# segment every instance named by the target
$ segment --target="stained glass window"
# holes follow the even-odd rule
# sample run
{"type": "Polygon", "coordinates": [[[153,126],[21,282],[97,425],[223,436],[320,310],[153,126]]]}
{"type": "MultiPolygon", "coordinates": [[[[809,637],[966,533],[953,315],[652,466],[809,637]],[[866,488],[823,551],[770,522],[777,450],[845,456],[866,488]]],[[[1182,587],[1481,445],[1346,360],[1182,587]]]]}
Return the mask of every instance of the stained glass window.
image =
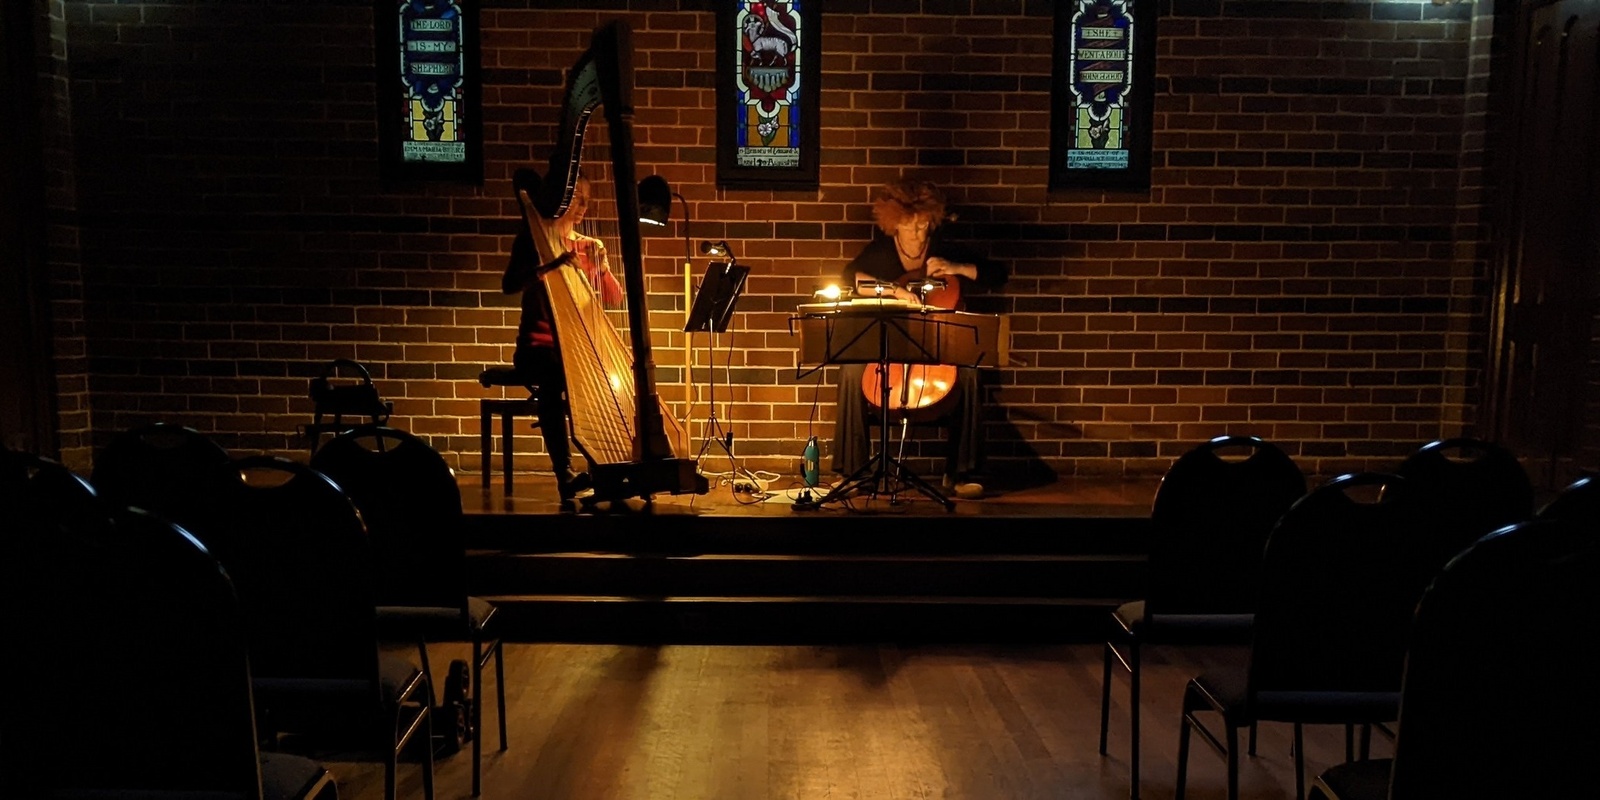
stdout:
{"type": "Polygon", "coordinates": [[[479,140],[477,62],[475,21],[460,0],[389,0],[381,3],[378,21],[380,66],[387,61],[381,125],[387,177],[444,177],[481,179],[479,140]]]}
{"type": "Polygon", "coordinates": [[[771,186],[816,185],[817,167],[817,25],[816,0],[729,0],[719,11],[719,79],[717,84],[719,115],[719,183],[771,186]]]}
{"type": "Polygon", "coordinates": [[[1148,188],[1149,160],[1153,71],[1153,0],[1074,0],[1057,4],[1055,70],[1053,97],[1051,187],[1148,188]]]}

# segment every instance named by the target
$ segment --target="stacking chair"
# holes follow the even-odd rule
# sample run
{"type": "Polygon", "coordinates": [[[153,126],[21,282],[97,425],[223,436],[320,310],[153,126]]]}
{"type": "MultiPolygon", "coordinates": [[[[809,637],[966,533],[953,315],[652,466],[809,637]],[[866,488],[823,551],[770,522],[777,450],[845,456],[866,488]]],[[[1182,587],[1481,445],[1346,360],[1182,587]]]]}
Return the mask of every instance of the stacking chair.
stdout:
{"type": "Polygon", "coordinates": [[[1256,437],[1222,436],[1195,447],[1176,461],[1164,477],[1153,505],[1148,597],[1121,606],[1113,614],[1112,635],[1104,647],[1101,704],[1100,753],[1106,755],[1113,659],[1130,673],[1130,796],[1139,796],[1140,678],[1141,646],[1148,644],[1245,644],[1248,640],[1255,603],[1255,582],[1265,542],[1274,524],[1305,491],[1305,476],[1281,449],[1256,437]],[[1248,451],[1243,459],[1224,457],[1226,452],[1248,451]]]}
{"type": "Polygon", "coordinates": [[[307,438],[310,452],[314,454],[319,447],[323,434],[336,434],[358,425],[367,424],[381,425],[387,422],[393,411],[393,404],[381,398],[366,366],[356,361],[342,358],[327,362],[317,376],[310,379],[308,394],[314,405],[313,422],[299,426],[300,433],[307,438]]]}
{"type": "Polygon", "coordinates": [[[42,652],[74,655],[52,659],[13,694],[7,710],[26,718],[22,735],[7,739],[28,756],[6,796],[53,798],[207,797],[247,800],[335,800],[338,792],[328,771],[310,759],[258,751],[249,666],[239,611],[232,584],[215,559],[187,533],[145,512],[106,505],[98,516],[82,515],[69,524],[45,524],[50,541],[29,568],[51,591],[51,613],[22,622],[40,636],[25,640],[42,652]]]}
{"type": "Polygon", "coordinates": [[[1418,521],[1403,478],[1376,472],[1337,477],[1296,502],[1275,527],[1264,552],[1248,666],[1214,669],[1189,681],[1183,697],[1175,797],[1184,798],[1190,733],[1196,731],[1227,760],[1227,798],[1238,798],[1238,729],[1262,721],[1293,722],[1297,797],[1304,797],[1303,724],[1379,725],[1396,719],[1409,620],[1425,584],[1413,533],[1418,521]],[[1199,721],[1201,711],[1220,714],[1226,745],[1199,721]],[[1351,493],[1382,491],[1376,502],[1359,502],[1351,493]]]}
{"type": "Polygon", "coordinates": [[[1394,759],[1345,763],[1325,771],[1312,785],[1309,800],[1431,800],[1435,798],[1568,798],[1594,795],[1592,757],[1600,748],[1595,719],[1600,716],[1600,686],[1594,679],[1591,655],[1572,640],[1600,617],[1600,594],[1593,590],[1600,569],[1600,541],[1593,528],[1571,520],[1524,522],[1490,534],[1454,559],[1426,592],[1417,610],[1405,674],[1394,759]]]}
{"type": "Polygon", "coordinates": [[[155,423],[119,433],[96,457],[92,481],[97,490],[114,504],[138,507],[181,525],[193,522],[184,516],[198,508],[200,499],[226,480],[231,457],[221,446],[192,428],[166,423],[155,423]]]}
{"type": "Polygon", "coordinates": [[[218,558],[236,582],[245,620],[257,703],[266,731],[378,739],[385,759],[385,797],[394,800],[398,758],[414,739],[424,754],[422,778],[426,797],[433,800],[431,725],[432,691],[425,674],[406,660],[378,655],[371,554],[360,515],[341,489],[315,469],[283,459],[256,456],[233,461],[228,472],[230,478],[207,497],[193,531],[218,558]]]}
{"type": "Polygon", "coordinates": [[[88,482],[56,461],[32,454],[0,450],[0,525],[9,520],[19,526],[25,522],[24,512],[44,515],[47,520],[56,523],[64,523],[82,515],[93,516],[101,512],[96,502],[97,492],[88,482]]]}
{"type": "Polygon", "coordinates": [[[1395,472],[1406,479],[1412,498],[1424,513],[1427,522],[1412,534],[1421,537],[1419,543],[1430,542],[1435,551],[1431,563],[1440,566],[1484,535],[1501,527],[1531,518],[1534,511],[1534,491],[1527,473],[1511,452],[1497,444],[1470,438],[1453,438],[1428,443],[1406,459],[1395,472]]]}
{"type": "Polygon", "coordinates": [[[1584,477],[1572,483],[1538,512],[1538,519],[1555,519],[1585,522],[1593,527],[1600,528],[1600,480],[1593,477],[1584,477]]]}
{"type": "Polygon", "coordinates": [[[324,445],[312,459],[312,466],[340,484],[360,511],[370,536],[376,567],[377,620],[382,637],[419,642],[424,671],[428,671],[427,641],[470,641],[472,645],[471,685],[479,700],[472,704],[473,796],[479,794],[481,780],[482,670],[492,656],[495,665],[500,750],[507,750],[503,655],[500,639],[488,633],[496,608],[488,601],[467,595],[461,495],[453,473],[445,460],[422,440],[406,432],[386,427],[365,427],[341,434],[324,445]]]}

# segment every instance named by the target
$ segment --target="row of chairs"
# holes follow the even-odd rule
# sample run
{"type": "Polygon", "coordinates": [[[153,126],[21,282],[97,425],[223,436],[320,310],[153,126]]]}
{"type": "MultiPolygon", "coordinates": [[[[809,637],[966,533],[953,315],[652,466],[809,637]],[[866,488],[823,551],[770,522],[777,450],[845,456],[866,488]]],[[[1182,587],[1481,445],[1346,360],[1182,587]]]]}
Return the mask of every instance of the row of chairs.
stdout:
{"type": "Polygon", "coordinates": [[[228,573],[199,541],[174,525],[142,511],[100,500],[88,483],[55,463],[8,455],[1,506],[10,529],[6,567],[8,637],[45,653],[6,682],[16,689],[3,711],[4,796],[33,798],[171,796],[186,792],[202,796],[336,800],[337,789],[327,769],[307,758],[260,751],[245,614],[228,573]],[[29,595],[49,597],[48,604],[30,603],[29,595]]]}
{"type": "MultiPolygon", "coordinates": [[[[1139,797],[1140,649],[1151,644],[1250,644],[1249,661],[1234,668],[1213,670],[1190,681],[1184,693],[1176,790],[1183,797],[1190,732],[1197,732],[1227,759],[1228,798],[1238,797],[1238,732],[1249,729],[1248,752],[1254,756],[1257,722],[1280,721],[1294,724],[1297,797],[1305,796],[1302,724],[1346,724],[1347,756],[1354,758],[1352,728],[1361,725],[1363,756],[1371,727],[1396,720],[1413,612],[1422,593],[1450,559],[1490,532],[1533,517],[1533,490],[1525,472],[1510,452],[1484,441],[1453,439],[1428,444],[1404,461],[1395,472],[1343,475],[1307,493],[1304,475],[1283,451],[1259,438],[1223,436],[1195,448],[1177,460],[1164,479],[1153,506],[1148,597],[1117,608],[1103,657],[1100,753],[1107,754],[1112,673],[1117,663],[1130,675],[1130,796],[1139,797]],[[1223,722],[1221,739],[1201,723],[1201,713],[1215,712],[1223,722]]],[[[1580,481],[1540,513],[1546,518],[1597,520],[1594,481],[1580,481]]]]}
{"type": "MultiPolygon", "coordinates": [[[[318,451],[312,466],[262,456],[236,460],[196,431],[159,424],[121,435],[98,458],[91,484],[44,460],[7,455],[25,467],[6,470],[16,498],[35,510],[40,524],[72,534],[42,535],[24,570],[77,574],[79,562],[111,552],[85,531],[170,527],[166,537],[190,541],[221,568],[238,592],[238,622],[248,648],[249,688],[258,728],[275,738],[277,733],[352,734],[358,741],[377,742],[384,754],[386,797],[394,798],[396,764],[408,744],[422,747],[424,794],[432,798],[432,688],[425,644],[430,641],[472,641],[472,687],[481,686],[482,669],[492,657],[496,667],[502,751],[507,746],[501,642],[489,634],[493,605],[465,595],[459,492],[446,462],[421,441],[401,431],[371,426],[343,433],[318,451]],[[379,652],[379,639],[416,642],[423,666],[379,652]],[[58,486],[78,486],[76,499],[39,501],[58,486]]],[[[192,557],[142,564],[144,574],[163,574],[176,585],[207,580],[192,557]]],[[[95,626],[110,641],[140,619],[181,619],[198,611],[170,604],[131,618],[119,626],[95,626]]],[[[204,720],[187,719],[205,705],[185,701],[179,687],[153,697],[193,728],[205,729],[204,720]]],[[[481,735],[473,735],[473,794],[481,789],[481,735]]],[[[151,764],[184,765],[190,761],[176,749],[144,759],[151,764]]],[[[123,592],[93,589],[98,606],[117,607],[123,592]]],[[[184,677],[192,667],[180,658],[163,668],[184,677]]],[[[470,725],[481,731],[481,703],[473,703],[470,725]]],[[[115,587],[115,580],[88,585],[115,587]]],[[[261,762],[282,760],[270,753],[261,762]]]]}

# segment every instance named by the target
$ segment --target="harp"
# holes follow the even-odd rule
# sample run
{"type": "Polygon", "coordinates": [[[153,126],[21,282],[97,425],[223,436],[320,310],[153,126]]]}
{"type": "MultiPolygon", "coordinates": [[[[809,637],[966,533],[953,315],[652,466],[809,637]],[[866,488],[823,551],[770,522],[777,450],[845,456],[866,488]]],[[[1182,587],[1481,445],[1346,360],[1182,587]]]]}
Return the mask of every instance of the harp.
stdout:
{"type": "Polygon", "coordinates": [[[627,24],[618,21],[598,29],[568,77],[558,139],[545,176],[522,169],[515,188],[522,212],[542,264],[564,263],[542,273],[554,314],[553,325],[565,374],[573,440],[589,464],[597,501],[644,497],[659,493],[705,493],[709,485],[687,453],[688,441],[670,413],[665,412],[656,390],[638,217],[638,194],[633,163],[631,37],[627,24]],[[623,265],[629,341],[614,327],[584,275],[570,263],[553,222],[567,211],[577,186],[586,132],[597,108],[602,109],[610,138],[610,170],[615,192],[616,225],[623,265]]]}

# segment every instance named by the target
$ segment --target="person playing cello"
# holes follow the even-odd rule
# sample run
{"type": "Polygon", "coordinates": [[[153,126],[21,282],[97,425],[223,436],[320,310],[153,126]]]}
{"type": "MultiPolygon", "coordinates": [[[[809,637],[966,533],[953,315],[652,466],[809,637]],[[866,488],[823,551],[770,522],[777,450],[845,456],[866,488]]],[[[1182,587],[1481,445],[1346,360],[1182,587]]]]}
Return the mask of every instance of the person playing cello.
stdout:
{"type": "MultiPolygon", "coordinates": [[[[920,297],[904,287],[906,280],[924,278],[955,283],[962,293],[972,288],[991,289],[1004,285],[1010,275],[1005,265],[979,256],[947,238],[941,225],[955,218],[947,212],[944,194],[933,183],[901,179],[875,189],[872,200],[872,214],[881,236],[877,236],[842,270],[842,285],[895,284],[884,294],[920,304],[920,297]]],[[[983,433],[981,399],[976,368],[961,366],[952,390],[955,407],[949,419],[943,487],[965,498],[981,496],[984,490],[977,478],[983,459],[983,433]]],[[[868,404],[862,389],[863,375],[869,365],[840,366],[832,470],[848,477],[869,460],[871,447],[867,420],[868,404]]]]}

